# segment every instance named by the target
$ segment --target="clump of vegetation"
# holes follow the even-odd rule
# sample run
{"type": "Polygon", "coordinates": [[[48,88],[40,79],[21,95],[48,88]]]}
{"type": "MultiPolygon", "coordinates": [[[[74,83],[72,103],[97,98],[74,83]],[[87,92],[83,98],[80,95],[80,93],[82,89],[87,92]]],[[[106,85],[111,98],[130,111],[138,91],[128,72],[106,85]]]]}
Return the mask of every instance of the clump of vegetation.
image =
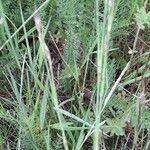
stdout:
{"type": "Polygon", "coordinates": [[[9,0],[4,2],[0,1],[0,65],[1,69],[0,76],[0,126],[2,130],[0,132],[0,149],[50,150],[67,150],[72,149],[77,150],[92,149],[96,150],[100,149],[125,150],[144,149],[148,150],[150,146],[150,121],[149,117],[150,113],[150,90],[150,73],[149,69],[150,55],[149,30],[150,24],[150,6],[147,0],[109,0],[101,1],[97,0],[93,1],[89,0],[40,0],[34,1],[28,0],[25,2],[21,0],[14,1],[15,5],[9,0]]]}

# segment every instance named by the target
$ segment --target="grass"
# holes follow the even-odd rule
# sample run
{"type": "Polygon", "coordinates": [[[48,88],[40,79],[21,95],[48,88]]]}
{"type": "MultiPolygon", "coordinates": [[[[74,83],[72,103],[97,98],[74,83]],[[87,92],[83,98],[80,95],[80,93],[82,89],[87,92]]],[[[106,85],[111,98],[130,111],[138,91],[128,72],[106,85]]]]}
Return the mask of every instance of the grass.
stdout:
{"type": "Polygon", "coordinates": [[[20,0],[14,11],[21,13],[17,16],[10,13],[12,3],[3,3],[0,1],[1,28],[0,35],[0,64],[1,68],[0,77],[0,126],[2,129],[0,132],[0,148],[9,150],[13,149],[42,150],[40,149],[53,150],[81,150],[92,149],[96,150],[103,149],[122,150],[133,149],[144,149],[148,150],[150,146],[149,137],[150,124],[149,99],[149,43],[148,34],[150,22],[149,4],[148,1],[134,0],[129,1],[121,0],[89,1],[69,0],[36,1],[37,5],[31,3],[31,6],[26,5],[20,0]],[[20,15],[20,20],[14,20],[20,15]]]}

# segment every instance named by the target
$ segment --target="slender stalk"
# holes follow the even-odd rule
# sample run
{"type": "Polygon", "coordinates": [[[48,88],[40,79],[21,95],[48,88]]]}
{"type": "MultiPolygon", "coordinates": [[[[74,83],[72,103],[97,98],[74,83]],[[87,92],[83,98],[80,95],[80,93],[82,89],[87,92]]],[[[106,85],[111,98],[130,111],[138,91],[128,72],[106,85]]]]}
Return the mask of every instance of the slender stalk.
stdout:
{"type": "MultiPolygon", "coordinates": [[[[49,49],[44,40],[44,37],[42,33],[42,25],[40,15],[38,11],[35,16],[35,23],[37,31],[38,31],[40,44],[42,48],[44,55],[45,59],[46,58],[48,62],[47,70],[50,71],[50,75],[49,78],[50,76],[49,81],[50,79],[51,92],[53,100],[54,107],[55,107],[57,111],[59,108],[59,104],[58,101],[56,88],[54,80],[53,69],[52,65],[51,54],[49,49]]],[[[58,120],[59,120],[61,127],[62,135],[63,139],[63,143],[65,150],[66,150],[70,149],[68,147],[67,140],[65,134],[65,132],[62,125],[62,116],[60,112],[58,111],[57,112],[58,120]]]]}
{"type": "Polygon", "coordinates": [[[100,30],[99,15],[99,0],[96,0],[96,24],[97,40],[97,90],[96,105],[96,117],[95,115],[96,122],[94,136],[94,143],[93,147],[94,145],[93,149],[95,150],[99,150],[99,146],[100,134],[98,130],[98,126],[100,119],[100,115],[97,115],[100,113],[98,113],[99,111],[101,98],[100,100],[100,88],[101,84],[100,86],[102,71],[102,55],[100,43],[100,30]]]}
{"type": "MultiPolygon", "coordinates": [[[[141,117],[141,110],[140,112],[141,108],[141,107],[139,99],[137,99],[136,102],[136,125],[134,129],[135,135],[134,133],[134,138],[132,150],[136,149],[135,148],[135,146],[137,146],[138,137],[139,133],[139,124],[141,117]]],[[[138,39],[140,31],[140,27],[138,27],[135,39],[133,47],[133,51],[135,51],[138,39]]],[[[148,1],[149,0],[145,0],[144,7],[145,9],[148,1]]],[[[140,86],[141,82],[139,85],[140,88],[141,84],[140,86]]],[[[142,78],[143,80],[143,77],[142,78]]]]}
{"type": "Polygon", "coordinates": [[[109,47],[110,35],[112,26],[113,18],[113,0],[105,0],[104,3],[104,7],[103,24],[102,28],[100,31],[99,10],[99,2],[100,1],[96,0],[96,18],[97,26],[96,24],[97,40],[97,88],[96,107],[96,121],[94,139],[94,149],[98,150],[100,146],[100,138],[99,125],[101,118],[101,114],[103,107],[104,102],[106,105],[104,97],[107,83],[107,61],[109,47]],[[102,35],[100,38],[100,34],[102,35]]]}

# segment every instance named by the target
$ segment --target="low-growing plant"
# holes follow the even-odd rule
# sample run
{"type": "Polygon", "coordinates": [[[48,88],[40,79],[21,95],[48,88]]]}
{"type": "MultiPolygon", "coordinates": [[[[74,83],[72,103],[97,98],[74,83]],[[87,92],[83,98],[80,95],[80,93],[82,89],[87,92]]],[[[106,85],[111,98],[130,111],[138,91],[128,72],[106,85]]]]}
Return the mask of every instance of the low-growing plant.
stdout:
{"type": "Polygon", "coordinates": [[[13,5],[10,0],[4,2],[0,1],[0,65],[1,69],[0,76],[0,149],[10,149],[45,150],[72,149],[77,150],[92,149],[96,150],[103,149],[125,150],[130,149],[149,149],[149,132],[150,128],[149,111],[149,64],[149,45],[147,32],[149,28],[150,20],[150,16],[148,10],[148,1],[140,0],[107,0],[101,1],[97,0],[93,1],[87,0],[59,0],[33,1],[29,0],[25,2],[21,0],[13,2],[17,5],[13,5]]]}

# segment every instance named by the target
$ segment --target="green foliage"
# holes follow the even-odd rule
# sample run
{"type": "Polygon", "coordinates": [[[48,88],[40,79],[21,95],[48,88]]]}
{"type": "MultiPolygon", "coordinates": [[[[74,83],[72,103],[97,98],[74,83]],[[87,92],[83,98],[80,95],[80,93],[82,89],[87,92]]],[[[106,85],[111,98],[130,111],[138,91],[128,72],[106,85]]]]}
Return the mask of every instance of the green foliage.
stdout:
{"type": "MultiPolygon", "coordinates": [[[[19,6],[20,1],[18,0],[14,0],[13,2],[8,0],[7,1],[3,1],[3,5],[6,17],[7,15],[8,17],[17,27],[21,25],[22,23],[21,18],[20,20],[21,16],[19,6]]],[[[24,16],[26,20],[29,16],[30,15],[33,13],[33,9],[30,8],[33,7],[34,1],[30,0],[25,1],[27,2],[23,1],[21,1],[22,7],[24,11],[24,16]]]]}
{"type": "Polygon", "coordinates": [[[117,0],[115,5],[116,7],[115,14],[115,18],[113,26],[113,30],[112,34],[115,36],[119,35],[118,36],[120,35],[118,34],[124,35],[122,34],[127,34],[127,31],[126,30],[130,23],[130,19],[131,19],[133,14],[133,10],[131,9],[130,9],[132,2],[133,1],[128,2],[130,1],[126,2],[128,1],[125,2],[125,0],[117,0]],[[121,30],[125,32],[124,33],[120,32],[121,30]],[[116,33],[113,33],[114,32],[116,33]]]}
{"type": "MultiPolygon", "coordinates": [[[[127,123],[133,129],[137,128],[137,122],[143,132],[150,131],[150,111],[141,103],[138,117],[136,102],[139,101],[121,90],[113,95],[108,102],[104,110],[99,106],[103,104],[110,93],[116,79],[125,66],[129,59],[128,50],[128,40],[131,40],[128,36],[136,26],[132,21],[135,20],[139,28],[145,30],[150,24],[150,13],[146,13],[143,7],[144,0],[115,0],[113,12],[108,15],[108,4],[101,1],[96,13],[95,2],[90,0],[51,0],[48,5],[39,11],[41,15],[43,27],[43,32],[37,34],[34,24],[33,19],[27,23],[23,30],[15,31],[24,23],[20,18],[26,20],[34,11],[34,4],[38,8],[43,2],[43,0],[33,0],[22,1],[14,0],[13,3],[9,0],[3,2],[4,12],[1,6],[0,14],[2,17],[0,20],[1,29],[0,36],[0,45],[9,40],[0,53],[0,66],[2,71],[0,73],[0,106],[0,126],[2,129],[0,132],[0,149],[4,149],[7,144],[15,149],[46,150],[68,149],[76,149],[74,150],[84,149],[84,144],[91,150],[95,141],[98,141],[95,145],[99,148],[99,139],[103,139],[101,131],[106,135],[108,134],[108,140],[115,137],[126,139],[127,134],[125,129],[128,129],[127,123]],[[39,60],[45,49],[44,39],[48,47],[52,56],[52,60],[39,60]],[[60,47],[62,56],[55,50],[54,45],[48,35],[48,30],[58,39],[58,50],[60,47]],[[110,31],[110,37],[107,35],[109,31],[108,29],[110,18],[114,18],[112,25],[112,31],[110,31]],[[23,15],[21,15],[19,6],[20,2],[23,11],[23,15]],[[99,132],[101,138],[95,138],[99,132]],[[101,64],[102,68],[97,67],[97,63],[101,64]],[[13,38],[9,37],[16,32],[13,38]],[[47,20],[51,21],[47,26],[47,20]],[[99,53],[102,57],[101,61],[101,57],[97,57],[99,53]],[[138,5],[140,9],[136,11],[138,5]],[[96,136],[93,137],[93,131],[96,136]]],[[[146,64],[145,58],[143,55],[139,63],[146,64]]],[[[134,71],[127,80],[131,79],[137,75],[134,71]]],[[[105,145],[103,141],[101,146],[105,145]]]]}
{"type": "MultiPolygon", "coordinates": [[[[109,133],[112,137],[115,133],[115,135],[121,135],[119,136],[125,135],[125,128],[128,123],[132,128],[135,128],[137,125],[137,115],[136,106],[135,102],[131,102],[129,99],[125,98],[120,98],[116,96],[114,96],[112,100],[112,102],[111,100],[107,106],[107,109],[105,113],[104,114],[105,119],[106,117],[106,121],[107,125],[104,126],[104,132],[109,133]]],[[[140,106],[140,111],[139,120],[138,124],[141,129],[144,130],[150,130],[150,121],[149,117],[150,113],[149,109],[141,103],[140,106]]]]}
{"type": "MultiPolygon", "coordinates": [[[[144,130],[145,129],[149,131],[150,131],[150,118],[149,117],[150,113],[149,109],[148,109],[142,104],[141,104],[139,120],[139,126],[142,127],[140,128],[144,130]]],[[[131,110],[129,120],[130,118],[131,126],[134,127],[136,126],[136,115],[137,117],[135,108],[134,106],[131,110]]]]}
{"type": "Polygon", "coordinates": [[[110,136],[117,135],[117,136],[121,136],[125,135],[124,129],[123,129],[125,126],[125,120],[117,118],[113,119],[106,119],[107,126],[105,127],[104,128],[104,132],[109,133],[110,133],[110,136]]]}
{"type": "Polygon", "coordinates": [[[150,12],[146,13],[148,12],[146,12],[144,7],[140,8],[141,9],[138,8],[135,20],[139,28],[144,30],[145,26],[148,25],[146,26],[150,27],[150,12]]]}
{"type": "MultiPolygon", "coordinates": [[[[19,27],[22,23],[21,19],[20,19],[21,17],[19,5],[21,2],[21,4],[23,11],[24,19],[26,20],[33,12],[35,8],[35,4],[37,7],[44,1],[40,0],[26,0],[28,1],[20,0],[14,0],[13,2],[10,0],[5,0],[7,1],[3,1],[3,3],[2,3],[4,8],[5,14],[15,25],[15,26],[19,27]]],[[[47,21],[49,12],[49,11],[47,7],[47,11],[41,11],[42,17],[44,20],[42,21],[47,21]]],[[[33,21],[29,23],[28,26],[29,27],[33,26],[33,21]]],[[[50,3],[52,4],[54,2],[50,3]]],[[[51,8],[51,4],[50,6],[51,8]]]]}

